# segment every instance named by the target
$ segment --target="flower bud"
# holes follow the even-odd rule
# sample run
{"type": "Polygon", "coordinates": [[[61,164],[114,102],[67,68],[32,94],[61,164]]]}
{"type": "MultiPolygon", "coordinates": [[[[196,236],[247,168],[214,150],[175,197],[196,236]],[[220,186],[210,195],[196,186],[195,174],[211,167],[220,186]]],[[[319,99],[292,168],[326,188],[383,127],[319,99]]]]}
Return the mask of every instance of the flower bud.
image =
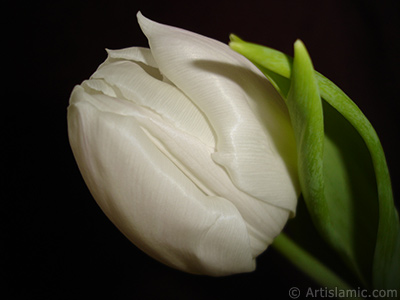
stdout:
{"type": "Polygon", "coordinates": [[[95,200],[107,216],[132,243],[157,260],[172,267],[191,273],[219,276],[255,270],[255,258],[267,248],[281,231],[290,215],[294,213],[299,193],[295,141],[288,113],[284,102],[261,72],[245,58],[231,50],[227,45],[197,34],[151,21],[138,13],[139,24],[149,41],[150,49],[137,47],[118,50],[108,50],[108,58],[91,77],[73,90],[68,111],[68,128],[70,143],[81,173],[95,200]]]}

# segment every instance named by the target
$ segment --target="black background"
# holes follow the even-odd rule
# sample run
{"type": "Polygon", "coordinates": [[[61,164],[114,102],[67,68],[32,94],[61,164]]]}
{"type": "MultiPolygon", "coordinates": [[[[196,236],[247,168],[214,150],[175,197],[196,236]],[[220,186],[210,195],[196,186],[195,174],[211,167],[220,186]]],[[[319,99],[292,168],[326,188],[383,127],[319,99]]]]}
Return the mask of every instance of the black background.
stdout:
{"type": "Polygon", "coordinates": [[[78,296],[94,298],[100,296],[110,299],[250,299],[288,298],[289,287],[298,286],[304,295],[308,287],[318,288],[272,249],[261,255],[256,272],[221,278],[188,275],[168,268],[151,259],[126,240],[104,215],[94,202],[81,177],[69,147],[66,128],[66,110],[72,87],[89,77],[106,57],[105,48],[115,49],[132,46],[147,46],[146,40],[137,24],[135,16],[138,10],[153,20],[193,31],[227,43],[231,32],[247,40],[266,45],[291,54],[293,42],[298,38],[304,41],[309,51],[316,69],[340,86],[360,107],[374,126],[385,149],[395,191],[395,198],[399,199],[398,184],[400,175],[398,134],[399,94],[399,8],[395,1],[319,0],[304,1],[274,0],[210,1],[58,1],[4,2],[2,9],[2,53],[3,67],[1,117],[2,144],[1,233],[1,272],[7,277],[1,284],[0,293],[12,293],[7,299],[15,299],[21,295],[28,299],[73,299],[78,296]]]}

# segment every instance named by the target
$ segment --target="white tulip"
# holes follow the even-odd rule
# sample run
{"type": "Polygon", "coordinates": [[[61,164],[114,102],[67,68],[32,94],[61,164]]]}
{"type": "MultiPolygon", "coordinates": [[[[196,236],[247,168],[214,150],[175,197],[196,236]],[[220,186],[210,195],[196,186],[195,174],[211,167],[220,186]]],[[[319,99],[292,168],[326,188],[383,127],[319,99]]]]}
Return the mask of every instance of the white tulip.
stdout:
{"type": "Polygon", "coordinates": [[[83,177],[94,198],[107,216],[129,240],[152,257],[172,267],[191,273],[218,276],[254,271],[256,257],[265,250],[282,230],[290,215],[294,214],[299,193],[295,143],[289,116],[283,101],[264,76],[248,60],[231,50],[227,45],[197,34],[151,21],[138,12],[138,21],[150,44],[150,49],[136,47],[118,50],[108,50],[108,58],[91,77],[73,90],[68,111],[68,128],[71,147],[83,177]]]}

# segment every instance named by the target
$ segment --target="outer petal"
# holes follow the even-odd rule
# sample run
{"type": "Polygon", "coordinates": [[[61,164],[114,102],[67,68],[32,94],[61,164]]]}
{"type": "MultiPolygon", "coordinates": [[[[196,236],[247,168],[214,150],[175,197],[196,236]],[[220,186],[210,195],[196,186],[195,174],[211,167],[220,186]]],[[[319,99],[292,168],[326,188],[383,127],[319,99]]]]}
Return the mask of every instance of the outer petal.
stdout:
{"type": "MultiPolygon", "coordinates": [[[[141,61],[135,56],[125,56],[128,60],[114,60],[115,54],[108,52],[112,56],[92,76],[91,80],[85,82],[84,85],[113,97],[118,95],[120,99],[125,99],[143,107],[140,115],[136,116],[137,120],[156,146],[195,184],[207,195],[222,197],[229,200],[239,211],[247,226],[253,258],[257,256],[266,249],[276,235],[280,233],[288,218],[288,211],[259,200],[240,190],[235,186],[226,171],[212,160],[212,156],[215,151],[215,142],[213,134],[207,119],[190,100],[176,87],[162,81],[159,76],[154,76],[154,72],[145,71],[141,61]]],[[[131,49],[118,50],[118,53],[137,53],[131,49]]]]}
{"type": "Polygon", "coordinates": [[[215,148],[215,138],[208,121],[198,108],[180,91],[174,86],[163,81],[160,74],[156,75],[154,70],[150,71],[148,67],[129,61],[122,60],[114,62],[101,66],[92,76],[93,79],[102,79],[117,92],[119,97],[155,111],[169,122],[175,125],[177,128],[192,134],[210,146],[215,148]]]}
{"type": "Polygon", "coordinates": [[[75,89],[71,97],[68,120],[71,145],[84,178],[95,199],[106,214],[131,241],[150,255],[168,265],[189,272],[216,276],[251,271],[255,266],[254,258],[265,249],[282,229],[290,211],[294,212],[297,194],[294,142],[287,113],[278,96],[254,66],[223,44],[189,32],[151,22],[139,14],[139,19],[153,49],[135,48],[108,50],[109,56],[91,78],[75,89]]]}
{"type": "Polygon", "coordinates": [[[148,48],[134,47],[129,47],[131,48],[127,48],[115,50],[111,50],[107,49],[108,57],[107,61],[105,62],[107,63],[111,61],[121,60],[125,60],[137,62],[140,62],[148,66],[155,68],[157,68],[157,66],[156,62],[155,62],[150,50],[148,48]]]}
{"type": "Polygon", "coordinates": [[[161,72],[166,76],[194,102],[207,117],[217,136],[217,150],[212,156],[215,162],[224,167],[238,188],[258,199],[274,205],[294,212],[299,192],[297,177],[295,142],[288,114],[282,100],[262,74],[248,61],[225,45],[214,40],[181,29],[159,24],[145,18],[139,12],[138,19],[143,31],[148,38],[152,53],[161,72]]]}
{"type": "Polygon", "coordinates": [[[251,253],[247,230],[240,214],[234,205],[225,199],[213,196],[207,196],[170,161],[153,143],[140,127],[136,119],[141,116],[141,108],[134,104],[101,94],[89,94],[79,86],[74,89],[68,111],[68,120],[70,143],[82,174],[91,192],[99,205],[116,226],[137,246],[150,255],[168,265],[189,272],[213,275],[217,276],[240,272],[247,272],[254,269],[255,263],[251,253]]]}
{"type": "Polygon", "coordinates": [[[151,137],[156,146],[201,190],[207,195],[211,195],[221,197],[230,201],[237,208],[246,224],[249,235],[251,250],[254,258],[264,251],[272,242],[275,237],[281,232],[283,227],[286,223],[289,216],[289,211],[261,201],[241,191],[235,186],[227,173],[210,158],[214,149],[201,142],[195,137],[179,130],[148,112],[137,118],[140,125],[144,127],[151,137]]]}

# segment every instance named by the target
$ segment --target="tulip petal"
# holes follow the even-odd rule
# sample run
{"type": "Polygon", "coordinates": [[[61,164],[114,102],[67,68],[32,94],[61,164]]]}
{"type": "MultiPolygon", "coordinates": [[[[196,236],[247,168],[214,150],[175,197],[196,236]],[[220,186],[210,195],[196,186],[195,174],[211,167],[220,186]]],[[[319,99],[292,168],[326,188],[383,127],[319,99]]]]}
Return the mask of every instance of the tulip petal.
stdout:
{"type": "Polygon", "coordinates": [[[273,240],[282,230],[289,216],[289,211],[277,207],[261,201],[237,189],[224,169],[213,161],[211,158],[214,149],[201,142],[195,137],[182,131],[178,131],[175,127],[154,115],[151,111],[143,111],[140,116],[136,117],[141,126],[146,129],[154,144],[189,178],[196,184],[203,193],[207,195],[218,196],[228,200],[233,203],[240,213],[246,224],[250,239],[250,245],[252,249],[252,255],[255,257],[262,253],[273,240]]]}
{"type": "Polygon", "coordinates": [[[95,200],[110,219],[134,244],[153,257],[170,266],[188,272],[218,276],[251,271],[255,269],[255,257],[265,250],[282,230],[290,214],[294,213],[299,192],[294,136],[285,104],[260,71],[226,45],[186,31],[158,24],[146,19],[139,13],[138,18],[153,50],[135,47],[118,50],[107,50],[108,58],[89,79],[73,90],[68,113],[70,143],[82,174],[95,200]]]}
{"type": "Polygon", "coordinates": [[[146,48],[138,47],[128,47],[130,48],[126,48],[114,50],[107,49],[108,57],[108,58],[105,63],[106,64],[110,62],[111,61],[122,60],[126,60],[136,62],[140,62],[151,67],[156,68],[157,68],[157,65],[151,53],[150,49],[146,48]]]}
{"type": "Polygon", "coordinates": [[[88,94],[83,87],[74,88],[71,98],[71,104],[68,110],[68,120],[70,143],[82,174],[91,192],[99,205],[116,226],[136,245],[151,256],[168,265],[188,272],[206,274],[216,276],[252,271],[255,267],[255,261],[251,254],[246,226],[236,207],[224,198],[206,195],[167,158],[152,142],[137,122],[136,117],[140,117],[142,108],[130,102],[100,94],[88,94]]]}
{"type": "MultiPolygon", "coordinates": [[[[250,238],[250,244],[254,258],[264,251],[276,236],[280,233],[288,218],[288,211],[284,210],[261,201],[239,190],[232,182],[226,171],[212,160],[212,155],[215,150],[215,139],[207,119],[187,97],[175,87],[163,82],[151,75],[143,69],[145,66],[137,64],[136,57],[109,52],[109,59],[92,75],[91,80],[85,81],[82,85],[109,96],[127,100],[137,104],[146,109],[141,109],[141,114],[136,117],[140,125],[144,128],[154,144],[189,178],[207,195],[219,196],[227,199],[234,204],[244,218],[250,238]],[[114,60],[120,56],[122,60],[114,60]],[[130,61],[123,60],[127,57],[130,61]]],[[[124,51],[129,54],[134,51],[124,51]]]]}
{"type": "Polygon", "coordinates": [[[140,26],[148,39],[153,56],[161,72],[171,80],[178,88],[184,92],[207,117],[217,137],[216,151],[212,155],[214,161],[224,167],[237,187],[252,196],[263,201],[294,212],[299,192],[297,177],[295,145],[294,137],[286,107],[278,94],[260,72],[248,61],[233,51],[228,46],[211,39],[180,29],[156,23],[144,17],[139,13],[138,18],[140,26]]]}
{"type": "Polygon", "coordinates": [[[139,105],[152,109],[172,123],[177,127],[197,137],[202,141],[211,147],[215,147],[215,141],[214,134],[204,114],[180,91],[175,87],[149,74],[148,70],[144,70],[143,67],[134,62],[124,61],[118,61],[100,67],[92,76],[92,78],[99,79],[103,79],[110,86],[117,90],[120,97],[133,102],[139,105]]]}

